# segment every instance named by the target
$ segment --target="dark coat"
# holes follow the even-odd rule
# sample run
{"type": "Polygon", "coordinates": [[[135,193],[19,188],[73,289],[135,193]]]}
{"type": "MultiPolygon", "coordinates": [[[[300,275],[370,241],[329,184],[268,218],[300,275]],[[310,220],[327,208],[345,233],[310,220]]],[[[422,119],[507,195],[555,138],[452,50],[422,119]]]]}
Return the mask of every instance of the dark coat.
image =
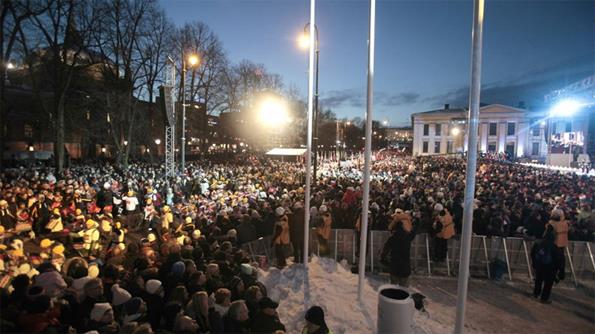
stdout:
{"type": "Polygon", "coordinates": [[[253,324],[251,329],[251,333],[273,333],[279,330],[285,331],[285,326],[282,324],[277,316],[271,316],[266,314],[262,312],[259,312],[254,319],[253,324]]]}
{"type": "Polygon", "coordinates": [[[241,333],[249,333],[248,328],[246,328],[244,324],[232,319],[232,318],[227,315],[223,317],[223,321],[224,333],[232,333],[236,334],[241,333]]]}
{"type": "Polygon", "coordinates": [[[255,240],[257,237],[256,229],[252,221],[245,221],[241,223],[240,223],[236,229],[238,234],[238,244],[241,245],[248,242],[255,240]]]}
{"type": "Polygon", "coordinates": [[[290,235],[290,239],[294,245],[298,244],[299,245],[303,244],[304,238],[305,212],[303,208],[295,209],[291,218],[289,222],[290,235]]]}
{"type": "Polygon", "coordinates": [[[411,264],[410,255],[411,243],[415,236],[415,232],[406,232],[399,226],[389,238],[385,244],[381,256],[382,262],[389,265],[391,274],[398,277],[409,277],[411,273],[411,264]]]}

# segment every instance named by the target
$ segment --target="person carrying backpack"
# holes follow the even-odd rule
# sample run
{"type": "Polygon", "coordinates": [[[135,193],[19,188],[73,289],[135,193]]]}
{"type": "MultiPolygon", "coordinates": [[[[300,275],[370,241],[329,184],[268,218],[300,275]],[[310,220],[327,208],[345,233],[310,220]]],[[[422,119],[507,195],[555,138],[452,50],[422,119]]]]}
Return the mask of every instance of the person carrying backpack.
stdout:
{"type": "Polygon", "coordinates": [[[546,304],[550,304],[551,300],[549,299],[554,281],[558,281],[559,277],[563,277],[563,272],[560,276],[559,271],[563,270],[562,262],[560,258],[560,255],[554,242],[555,238],[554,229],[549,225],[544,235],[544,239],[534,245],[531,251],[532,265],[536,274],[533,295],[536,298],[540,298],[540,302],[546,304]]]}

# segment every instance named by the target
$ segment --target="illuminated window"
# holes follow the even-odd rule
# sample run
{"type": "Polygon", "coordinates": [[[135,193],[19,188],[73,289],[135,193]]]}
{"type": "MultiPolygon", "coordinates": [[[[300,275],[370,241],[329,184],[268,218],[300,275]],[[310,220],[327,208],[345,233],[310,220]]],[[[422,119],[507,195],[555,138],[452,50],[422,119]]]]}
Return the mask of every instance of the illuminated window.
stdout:
{"type": "Polygon", "coordinates": [[[24,137],[29,138],[33,137],[33,129],[31,125],[27,124],[25,124],[24,127],[24,137]]]}

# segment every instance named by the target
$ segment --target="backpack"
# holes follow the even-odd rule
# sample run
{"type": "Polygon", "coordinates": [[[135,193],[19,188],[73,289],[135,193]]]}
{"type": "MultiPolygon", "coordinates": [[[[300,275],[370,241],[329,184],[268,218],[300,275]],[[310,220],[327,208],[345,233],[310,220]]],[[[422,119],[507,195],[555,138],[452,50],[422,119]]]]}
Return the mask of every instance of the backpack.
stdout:
{"type": "Polygon", "coordinates": [[[537,264],[544,265],[548,265],[552,263],[552,261],[553,263],[551,250],[544,246],[538,246],[538,247],[535,253],[535,261],[537,264]]]}

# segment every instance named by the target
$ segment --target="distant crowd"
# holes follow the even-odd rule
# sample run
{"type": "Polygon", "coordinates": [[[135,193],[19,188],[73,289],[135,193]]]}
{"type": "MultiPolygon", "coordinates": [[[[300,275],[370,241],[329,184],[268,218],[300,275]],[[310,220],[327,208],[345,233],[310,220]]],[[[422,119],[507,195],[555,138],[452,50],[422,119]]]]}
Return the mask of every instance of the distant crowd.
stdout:
{"type": "MultiPolygon", "coordinates": [[[[355,159],[341,163],[322,161],[313,188],[310,208],[304,208],[304,168],[301,163],[284,162],[253,156],[239,156],[233,160],[214,159],[189,164],[184,172],[173,178],[165,178],[163,167],[149,164],[133,164],[125,169],[106,164],[88,164],[73,167],[56,176],[48,169],[11,169],[0,175],[0,246],[1,332],[54,332],[145,333],[158,332],[243,333],[274,333],[285,329],[277,313],[277,302],[268,298],[266,289],[257,279],[258,268],[268,265],[247,252],[247,243],[269,235],[274,253],[269,263],[283,268],[288,258],[300,263],[303,257],[304,213],[309,209],[321,257],[330,254],[328,243],[332,228],[360,228],[362,188],[362,161],[355,159]]],[[[567,223],[569,239],[593,241],[595,232],[595,215],[591,210],[595,183],[590,177],[565,174],[483,158],[479,163],[474,218],[474,232],[481,235],[542,238],[552,217],[567,223]]],[[[447,240],[461,230],[465,161],[457,158],[418,158],[396,157],[374,162],[370,192],[370,229],[427,232],[434,237],[433,254],[435,260],[443,260],[447,240]]],[[[313,308],[306,313],[304,333],[328,333],[323,309],[313,308]]]]}

